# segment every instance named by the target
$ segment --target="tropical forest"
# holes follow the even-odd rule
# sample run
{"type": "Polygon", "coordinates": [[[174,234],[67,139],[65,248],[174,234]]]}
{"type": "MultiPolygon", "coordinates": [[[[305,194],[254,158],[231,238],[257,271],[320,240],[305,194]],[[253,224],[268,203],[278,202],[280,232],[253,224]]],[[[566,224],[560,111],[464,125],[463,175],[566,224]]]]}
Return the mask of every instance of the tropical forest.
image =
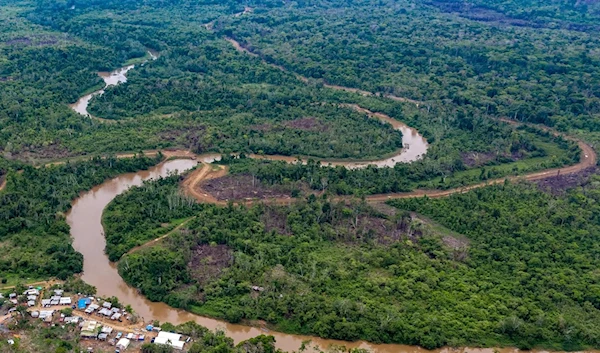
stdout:
{"type": "Polygon", "coordinates": [[[590,351],[600,350],[600,172],[596,148],[600,143],[600,2],[595,0],[119,0],[0,0],[0,352],[289,353],[411,353],[424,350],[490,353],[590,351]]]}

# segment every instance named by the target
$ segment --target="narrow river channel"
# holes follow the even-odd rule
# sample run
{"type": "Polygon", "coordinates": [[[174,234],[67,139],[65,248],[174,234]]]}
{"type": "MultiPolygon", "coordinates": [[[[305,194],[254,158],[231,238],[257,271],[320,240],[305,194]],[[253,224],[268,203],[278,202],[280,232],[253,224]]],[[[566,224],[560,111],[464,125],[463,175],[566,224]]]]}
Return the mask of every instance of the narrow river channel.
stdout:
{"type": "MultiPolygon", "coordinates": [[[[135,289],[127,285],[118,274],[115,263],[110,262],[104,252],[105,244],[104,232],[101,219],[104,208],[117,196],[133,186],[141,185],[143,181],[167,175],[171,171],[177,170],[181,172],[192,168],[197,164],[197,160],[185,159],[177,159],[164,162],[146,171],[121,175],[98,186],[83,194],[76,200],[67,215],[67,221],[70,225],[74,248],[84,256],[83,280],[97,288],[99,296],[117,296],[121,302],[130,305],[146,321],[156,320],[176,324],[193,321],[210,329],[223,329],[236,343],[263,334],[274,335],[277,348],[290,352],[298,349],[304,341],[311,341],[310,346],[318,346],[324,349],[332,345],[343,345],[349,348],[359,347],[367,349],[374,353],[408,353],[427,352],[442,353],[457,352],[490,353],[494,352],[507,353],[517,352],[517,349],[481,349],[463,348],[453,349],[447,348],[431,351],[415,346],[388,344],[374,344],[362,341],[350,342],[324,339],[308,336],[286,334],[243,325],[231,324],[221,321],[196,315],[170,307],[163,303],[150,302],[135,289]]],[[[427,151],[428,145],[426,140],[414,129],[384,114],[374,113],[357,106],[350,108],[367,113],[372,117],[391,124],[396,129],[402,131],[404,148],[391,156],[383,159],[370,161],[322,161],[322,164],[340,165],[350,168],[363,168],[370,164],[380,167],[394,165],[399,162],[411,162],[420,159],[427,151]]],[[[100,73],[106,84],[105,88],[126,81],[126,73],[134,67],[127,66],[110,73],[100,73]]],[[[87,107],[92,96],[104,93],[103,89],[80,98],[71,108],[78,113],[88,116],[87,107]]],[[[252,158],[262,158],[292,162],[297,158],[285,156],[263,156],[251,155],[252,158]]],[[[199,161],[210,162],[219,156],[215,154],[199,155],[199,161]]]]}
{"type": "MultiPolygon", "coordinates": [[[[317,345],[324,348],[334,345],[366,348],[375,353],[405,353],[428,352],[440,353],[453,352],[493,353],[493,349],[444,349],[430,351],[414,346],[388,344],[378,345],[365,342],[346,342],[306,336],[285,334],[242,325],[232,324],[196,315],[170,307],[163,303],[150,302],[135,289],[127,285],[118,274],[115,263],[110,262],[104,252],[105,244],[104,232],[101,220],[104,208],[118,195],[126,191],[133,186],[141,185],[143,181],[163,176],[174,170],[183,171],[194,167],[198,161],[187,159],[178,159],[164,162],[148,170],[121,175],[104,183],[81,195],[74,203],[67,215],[67,221],[70,225],[74,248],[84,256],[84,265],[83,280],[97,288],[99,296],[117,296],[121,302],[130,305],[146,321],[155,320],[177,324],[192,321],[211,329],[222,329],[237,342],[262,334],[269,334],[275,336],[277,347],[290,352],[299,348],[303,341],[311,340],[311,346],[317,345]]],[[[503,353],[516,352],[512,349],[499,350],[503,353]]]]}

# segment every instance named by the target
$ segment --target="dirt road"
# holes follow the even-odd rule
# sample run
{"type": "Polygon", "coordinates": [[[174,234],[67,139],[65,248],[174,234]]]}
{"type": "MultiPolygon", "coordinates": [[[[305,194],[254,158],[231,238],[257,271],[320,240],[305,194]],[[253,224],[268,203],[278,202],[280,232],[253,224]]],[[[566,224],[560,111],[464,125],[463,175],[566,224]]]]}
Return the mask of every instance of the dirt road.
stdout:
{"type": "Polygon", "coordinates": [[[181,185],[187,195],[189,195],[195,198],[200,202],[207,203],[211,203],[220,205],[224,205],[227,203],[218,200],[213,196],[199,188],[200,183],[203,181],[216,178],[221,177],[227,174],[227,168],[220,165],[218,170],[213,169],[215,165],[204,164],[202,168],[196,170],[188,175],[187,177],[181,185]]]}
{"type": "MultiPolygon", "coordinates": [[[[293,72],[289,71],[285,67],[267,62],[261,55],[251,50],[236,40],[230,37],[225,37],[225,40],[229,42],[234,48],[240,52],[242,52],[254,57],[260,57],[269,65],[285,72],[293,74],[297,79],[305,83],[309,83],[309,78],[293,72]]],[[[360,89],[323,83],[323,86],[332,89],[350,92],[359,94],[363,96],[375,96],[379,94],[360,89]]],[[[389,94],[382,94],[383,97],[396,101],[415,104],[418,107],[424,104],[422,101],[414,100],[409,98],[401,97],[389,94]]]]}
{"type": "Polygon", "coordinates": [[[183,222],[173,229],[162,236],[158,238],[152,240],[148,242],[138,246],[131,249],[126,253],[122,256],[128,255],[135,252],[140,250],[141,249],[151,246],[159,242],[173,234],[179,230],[188,223],[192,220],[196,218],[197,217],[191,217],[183,222]]]}
{"type": "MultiPolygon", "coordinates": [[[[447,197],[453,194],[462,193],[475,189],[491,185],[503,183],[507,180],[513,181],[518,180],[534,181],[557,175],[566,175],[579,172],[589,167],[595,166],[597,162],[597,154],[592,147],[584,142],[573,137],[562,134],[547,127],[540,127],[536,126],[557,135],[576,142],[581,150],[580,162],[570,166],[550,169],[518,176],[511,176],[489,180],[481,183],[453,189],[445,190],[416,190],[411,192],[399,193],[379,194],[366,196],[366,201],[372,203],[378,203],[393,199],[422,197],[427,196],[433,198],[447,197]]],[[[188,194],[195,197],[200,202],[211,203],[219,205],[225,205],[226,201],[219,201],[207,192],[201,189],[201,182],[208,179],[208,171],[207,166],[192,177],[191,175],[184,181],[183,186],[188,194]]],[[[294,199],[286,198],[277,198],[279,199],[251,200],[236,201],[235,204],[244,204],[248,205],[257,202],[262,202],[274,204],[285,205],[294,202],[294,199]]],[[[226,169],[224,168],[218,173],[213,174],[210,178],[215,178],[226,174],[226,169]]],[[[502,120],[513,125],[521,125],[521,123],[503,119],[502,120]]],[[[349,197],[335,197],[336,201],[346,199],[349,197]]]]}

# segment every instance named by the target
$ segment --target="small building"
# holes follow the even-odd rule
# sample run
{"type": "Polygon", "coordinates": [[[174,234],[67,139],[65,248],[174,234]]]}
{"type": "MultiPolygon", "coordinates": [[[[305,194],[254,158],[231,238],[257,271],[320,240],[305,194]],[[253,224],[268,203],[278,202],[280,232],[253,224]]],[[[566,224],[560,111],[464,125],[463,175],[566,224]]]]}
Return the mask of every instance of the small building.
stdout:
{"type": "Polygon", "coordinates": [[[60,289],[55,289],[54,292],[55,295],[58,296],[62,296],[64,292],[64,290],[60,289]]]}
{"type": "Polygon", "coordinates": [[[108,338],[108,334],[104,333],[100,333],[97,338],[100,340],[104,340],[103,341],[107,339],[108,338]]]}
{"type": "Polygon", "coordinates": [[[185,342],[181,340],[181,336],[182,335],[173,333],[161,331],[155,339],[154,342],[156,344],[161,344],[168,345],[178,350],[183,350],[183,349],[185,342]]]}
{"type": "Polygon", "coordinates": [[[76,316],[72,316],[74,317],[65,317],[64,319],[64,323],[67,324],[73,323],[76,324],[79,322],[80,318],[76,316]]]}
{"type": "Polygon", "coordinates": [[[112,308],[112,303],[108,302],[105,302],[101,305],[105,308],[110,309],[112,308]]]}
{"type": "Polygon", "coordinates": [[[119,340],[116,345],[116,349],[120,351],[126,350],[127,348],[130,344],[130,340],[126,338],[123,338],[119,340]]]}
{"type": "Polygon", "coordinates": [[[80,336],[84,338],[96,338],[98,334],[98,323],[95,321],[87,321],[83,322],[80,336]]]}
{"type": "Polygon", "coordinates": [[[122,315],[123,314],[117,313],[116,313],[111,316],[111,320],[115,320],[115,321],[120,319],[122,315]]]}
{"type": "Polygon", "coordinates": [[[112,313],[109,309],[105,308],[102,308],[98,313],[99,315],[108,316],[108,317],[112,315],[112,313]]]}
{"type": "Polygon", "coordinates": [[[109,335],[113,332],[113,328],[108,326],[103,326],[102,330],[100,331],[103,333],[109,334],[109,335]]]}
{"type": "Polygon", "coordinates": [[[28,295],[27,298],[28,301],[35,301],[37,300],[37,296],[35,295],[28,295]]]}
{"type": "Polygon", "coordinates": [[[16,305],[18,305],[18,303],[17,299],[10,299],[9,301],[12,303],[16,305]]]}
{"type": "Polygon", "coordinates": [[[54,314],[54,310],[41,310],[39,313],[39,318],[42,319],[46,319],[48,317],[52,318],[53,314],[54,314]]]}
{"type": "Polygon", "coordinates": [[[9,299],[15,299],[17,296],[17,294],[15,293],[10,293],[9,295],[9,299]]]}
{"type": "Polygon", "coordinates": [[[70,297],[61,297],[59,300],[60,305],[71,305],[72,301],[70,297]]]}
{"type": "Polygon", "coordinates": [[[34,302],[36,301],[31,300],[27,301],[27,303],[28,307],[32,307],[35,306],[36,303],[34,302]]]}
{"type": "Polygon", "coordinates": [[[37,311],[32,311],[31,313],[31,317],[34,318],[39,318],[40,313],[37,311]]]}
{"type": "Polygon", "coordinates": [[[39,296],[40,293],[39,290],[32,288],[31,288],[27,290],[22,294],[27,295],[32,295],[39,296]]]}
{"type": "Polygon", "coordinates": [[[51,304],[51,300],[49,299],[42,299],[41,301],[41,305],[44,307],[50,306],[51,304]]]}

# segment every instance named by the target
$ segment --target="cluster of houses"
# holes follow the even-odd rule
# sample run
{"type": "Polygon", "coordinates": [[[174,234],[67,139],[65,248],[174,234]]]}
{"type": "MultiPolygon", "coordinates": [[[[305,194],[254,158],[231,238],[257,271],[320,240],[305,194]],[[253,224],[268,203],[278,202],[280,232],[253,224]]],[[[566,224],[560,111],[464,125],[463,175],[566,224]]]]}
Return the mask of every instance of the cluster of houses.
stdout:
{"type": "Polygon", "coordinates": [[[78,300],[77,308],[80,310],[84,310],[85,313],[90,315],[95,312],[98,315],[106,317],[116,321],[121,321],[121,317],[124,315],[121,309],[112,306],[112,303],[108,302],[103,302],[102,306],[92,303],[92,298],[83,298],[78,300]]]}
{"type": "Polygon", "coordinates": [[[60,289],[53,290],[54,294],[48,299],[43,299],[41,300],[41,304],[43,308],[59,305],[72,305],[72,301],[71,297],[65,296],[63,296],[64,292],[64,291],[60,289]]]}
{"type": "MultiPolygon", "coordinates": [[[[52,323],[58,311],[54,306],[62,305],[81,310],[90,316],[94,313],[98,316],[118,321],[126,314],[124,310],[113,306],[111,302],[104,301],[101,305],[93,303],[94,297],[86,297],[79,299],[74,304],[70,296],[64,296],[63,289],[53,289],[49,299],[40,299],[41,310],[35,309],[29,313],[34,318],[38,318],[47,323],[52,323]]],[[[129,333],[124,336],[120,331],[112,339],[113,328],[88,318],[87,320],[77,316],[65,316],[66,311],[60,314],[59,322],[78,325],[81,329],[80,337],[86,339],[94,339],[105,341],[116,347],[116,352],[126,351],[132,341],[144,341],[146,337],[142,334],[129,333]]],[[[180,334],[162,331],[159,327],[148,325],[146,331],[158,331],[158,336],[152,339],[152,343],[167,345],[179,350],[183,350],[184,344],[190,340],[183,341],[180,334]]],[[[37,305],[41,288],[34,288],[30,286],[22,295],[26,297],[29,308],[37,305]]],[[[8,300],[18,306],[19,300],[25,302],[24,298],[15,293],[11,293],[8,300]]],[[[0,299],[4,298],[0,292],[0,299]]]]}
{"type": "MultiPolygon", "coordinates": [[[[23,292],[23,296],[26,296],[26,302],[29,307],[35,306],[37,302],[38,298],[40,294],[40,290],[32,287],[30,287],[30,288],[23,292]]],[[[16,293],[10,293],[9,296],[9,301],[15,305],[18,305],[18,294],[16,293]]],[[[0,295],[0,299],[3,299],[4,297],[1,293],[0,295]]]]}
{"type": "Polygon", "coordinates": [[[80,324],[81,330],[80,337],[84,339],[95,339],[103,341],[107,341],[116,348],[116,352],[125,351],[132,341],[145,341],[145,335],[129,333],[123,338],[123,333],[119,332],[114,338],[110,338],[114,331],[112,327],[104,325],[96,321],[85,321],[80,324]]]}

